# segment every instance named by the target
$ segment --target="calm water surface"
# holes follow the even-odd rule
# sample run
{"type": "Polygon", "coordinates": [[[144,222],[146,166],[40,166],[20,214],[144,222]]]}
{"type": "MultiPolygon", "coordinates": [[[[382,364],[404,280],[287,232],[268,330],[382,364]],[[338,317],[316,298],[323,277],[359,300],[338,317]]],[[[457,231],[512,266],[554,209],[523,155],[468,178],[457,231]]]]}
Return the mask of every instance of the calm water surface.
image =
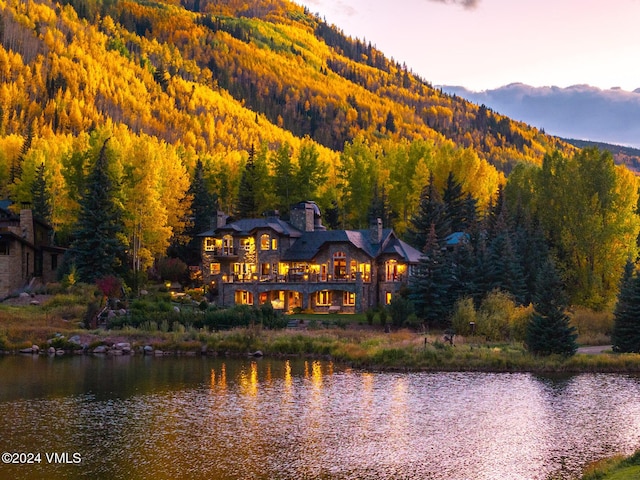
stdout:
{"type": "Polygon", "coordinates": [[[640,378],[626,375],[588,374],[553,379],[527,374],[448,373],[369,373],[341,368],[329,363],[306,361],[235,361],[194,358],[94,357],[55,358],[27,357],[0,357],[0,452],[41,453],[40,463],[24,465],[0,464],[0,478],[22,479],[39,478],[180,479],[519,479],[576,478],[585,463],[619,452],[628,454],[640,447],[640,378]],[[45,454],[65,454],[52,464],[45,454]]]}

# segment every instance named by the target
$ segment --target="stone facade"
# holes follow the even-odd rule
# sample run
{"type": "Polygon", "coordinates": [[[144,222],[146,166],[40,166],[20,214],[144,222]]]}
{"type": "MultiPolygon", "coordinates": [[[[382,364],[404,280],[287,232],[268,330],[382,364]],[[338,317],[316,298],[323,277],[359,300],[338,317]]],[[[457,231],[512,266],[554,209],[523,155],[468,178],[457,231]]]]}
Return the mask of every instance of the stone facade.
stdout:
{"type": "Polygon", "coordinates": [[[304,202],[292,208],[291,221],[285,222],[276,216],[259,219],[247,219],[216,226],[211,230],[202,234],[202,261],[203,278],[213,301],[224,306],[239,304],[260,305],[269,302],[276,308],[287,312],[297,310],[319,312],[361,312],[389,301],[402,285],[407,283],[412,267],[418,263],[420,253],[396,237],[392,230],[384,229],[379,219],[367,230],[327,230],[320,222],[320,212],[313,202],[304,202]]]}
{"type": "Polygon", "coordinates": [[[64,250],[50,245],[50,227],[42,222],[34,219],[32,211],[28,208],[21,209],[18,215],[14,214],[6,208],[0,208],[0,300],[28,286],[33,280],[38,279],[43,283],[56,281],[56,272],[64,250]]]}

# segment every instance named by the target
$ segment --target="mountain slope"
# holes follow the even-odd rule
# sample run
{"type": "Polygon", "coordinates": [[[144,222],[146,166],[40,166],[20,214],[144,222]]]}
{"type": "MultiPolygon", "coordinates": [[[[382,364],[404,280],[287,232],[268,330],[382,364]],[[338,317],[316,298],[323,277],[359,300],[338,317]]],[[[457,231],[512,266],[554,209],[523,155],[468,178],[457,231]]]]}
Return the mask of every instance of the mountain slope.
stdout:
{"type": "Polygon", "coordinates": [[[0,0],[0,195],[28,203],[38,167],[44,163],[55,200],[53,222],[58,230],[71,231],[85,177],[102,143],[109,137],[115,175],[123,182],[122,200],[130,213],[128,229],[132,239],[142,221],[150,257],[161,253],[172,237],[179,236],[188,215],[188,182],[198,159],[206,166],[208,187],[219,196],[220,207],[231,213],[236,208],[240,179],[250,151],[255,152],[264,180],[260,190],[262,211],[289,204],[290,198],[276,198],[276,163],[290,154],[294,169],[314,162],[317,155],[324,180],[312,199],[340,213],[340,224],[366,228],[368,215],[379,215],[402,232],[406,227],[431,172],[441,189],[450,171],[484,208],[510,169],[520,161],[538,163],[550,148],[574,148],[529,126],[436,89],[371,46],[348,37],[295,4],[282,0],[259,0],[250,4],[234,0],[65,0],[61,4],[48,0],[0,0]]]}
{"type": "MultiPolygon", "coordinates": [[[[38,66],[51,84],[48,92],[54,104],[44,115],[43,123],[52,125],[54,132],[69,126],[58,124],[52,113],[56,109],[69,116],[71,108],[79,109],[85,123],[71,127],[75,132],[106,116],[171,142],[181,141],[199,150],[247,149],[252,141],[273,140],[275,133],[264,132],[264,126],[252,135],[213,135],[211,124],[231,116],[246,117],[231,129],[250,132],[257,129],[248,124],[246,112],[239,113],[238,104],[266,116],[270,123],[301,137],[306,135],[336,151],[360,134],[372,139],[449,139],[461,146],[474,148],[480,156],[506,172],[520,160],[539,161],[546,150],[560,145],[557,141],[524,124],[515,122],[459,98],[443,94],[369,45],[347,37],[295,4],[278,0],[254,2],[250,5],[235,1],[150,1],[114,0],[92,1],[68,0],[60,13],[65,32],[54,41],[46,39],[55,26],[48,20],[39,19],[20,36],[45,58],[38,66]],[[74,58],[70,52],[84,49],[76,43],[83,37],[92,39],[93,60],[104,59],[99,76],[106,76],[111,65],[124,66],[128,61],[135,81],[123,75],[109,80],[108,92],[101,88],[100,78],[89,78],[84,84],[94,91],[69,88],[79,82],[71,77],[97,71],[90,59],[74,58]],[[70,7],[74,7],[95,29],[89,33],[78,34],[70,7]],[[71,61],[70,71],[46,60],[50,54],[71,61]],[[102,46],[109,51],[107,59],[95,50],[102,46]],[[73,68],[75,60],[80,60],[83,72],[73,68]],[[69,86],[60,90],[64,97],[57,98],[57,86],[69,86]],[[150,86],[152,73],[159,85],[150,86]],[[119,98],[112,90],[121,90],[123,98],[119,98]],[[204,112],[216,108],[221,110],[208,115],[204,112]],[[94,103],[100,111],[91,112],[94,103]]],[[[37,4],[41,10],[50,2],[28,2],[35,7],[23,14],[32,17],[37,4]]],[[[38,60],[17,48],[28,64],[38,60]]],[[[8,14],[5,23],[21,23],[8,14]]]]}
{"type": "Polygon", "coordinates": [[[479,92],[473,92],[460,87],[446,86],[442,87],[444,91],[457,95],[479,104],[484,104],[501,113],[539,127],[551,134],[566,138],[571,138],[636,147],[640,148],[640,91],[629,92],[618,89],[603,90],[585,85],[577,85],[566,88],[552,87],[537,88],[517,83],[496,89],[479,92]]]}

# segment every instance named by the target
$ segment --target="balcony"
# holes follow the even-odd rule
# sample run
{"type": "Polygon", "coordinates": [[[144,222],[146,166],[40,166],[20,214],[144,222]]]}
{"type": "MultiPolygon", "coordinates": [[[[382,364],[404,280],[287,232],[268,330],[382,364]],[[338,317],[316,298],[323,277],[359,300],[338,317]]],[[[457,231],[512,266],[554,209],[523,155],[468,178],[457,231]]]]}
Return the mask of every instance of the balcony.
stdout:
{"type": "MultiPolygon", "coordinates": [[[[295,271],[290,271],[286,274],[282,275],[278,274],[260,275],[256,273],[250,274],[222,274],[222,283],[356,283],[359,274],[348,275],[343,278],[335,278],[331,275],[325,275],[318,273],[310,273],[295,271]]],[[[369,284],[369,277],[365,277],[362,281],[369,284]]]]}
{"type": "Polygon", "coordinates": [[[205,254],[210,254],[217,258],[221,257],[223,258],[238,257],[238,250],[234,247],[214,247],[216,248],[205,249],[205,254]]]}

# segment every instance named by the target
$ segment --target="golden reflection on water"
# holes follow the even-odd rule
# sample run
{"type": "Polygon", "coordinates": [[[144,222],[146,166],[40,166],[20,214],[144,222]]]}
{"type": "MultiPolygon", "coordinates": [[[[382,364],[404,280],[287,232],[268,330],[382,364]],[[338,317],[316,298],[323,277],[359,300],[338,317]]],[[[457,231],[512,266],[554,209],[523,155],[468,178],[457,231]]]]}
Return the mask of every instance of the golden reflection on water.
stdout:
{"type": "Polygon", "coordinates": [[[253,397],[257,396],[259,384],[258,373],[258,367],[256,362],[252,361],[249,367],[249,371],[248,373],[244,367],[242,368],[238,378],[238,383],[242,392],[253,397]]]}
{"type": "Polygon", "coordinates": [[[389,412],[389,426],[390,444],[395,444],[402,445],[406,443],[405,441],[410,430],[408,416],[409,410],[407,402],[407,382],[406,377],[397,377],[393,385],[393,390],[389,412]]]}
{"type": "Polygon", "coordinates": [[[359,409],[360,415],[360,419],[358,423],[362,426],[364,431],[366,432],[370,430],[375,417],[374,414],[375,411],[374,406],[374,375],[370,373],[361,373],[362,385],[361,391],[362,395],[361,408],[359,409]]]}
{"type": "Polygon", "coordinates": [[[222,363],[220,367],[220,374],[216,375],[215,367],[211,369],[210,379],[211,385],[211,391],[214,392],[218,390],[223,391],[227,390],[227,381],[226,364],[222,363]],[[217,387],[216,384],[216,379],[217,381],[217,387]]]}

